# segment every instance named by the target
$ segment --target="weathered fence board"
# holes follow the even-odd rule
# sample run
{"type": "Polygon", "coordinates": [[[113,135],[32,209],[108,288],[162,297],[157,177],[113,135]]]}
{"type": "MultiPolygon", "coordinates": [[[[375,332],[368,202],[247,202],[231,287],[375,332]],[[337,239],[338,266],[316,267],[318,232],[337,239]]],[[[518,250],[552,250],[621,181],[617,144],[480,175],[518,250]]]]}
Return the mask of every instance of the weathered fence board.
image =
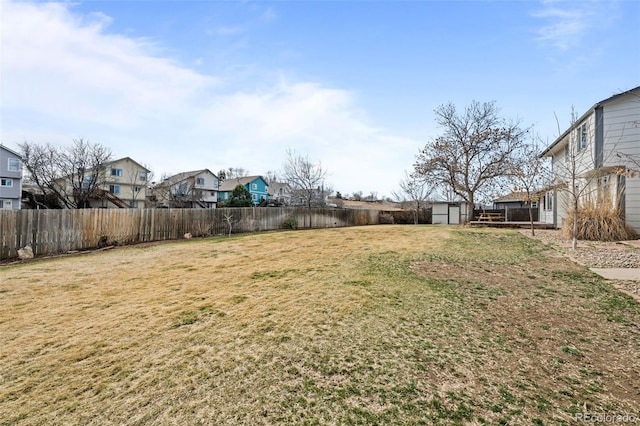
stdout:
{"type": "Polygon", "coordinates": [[[379,224],[379,212],[374,210],[320,209],[292,208],[224,208],[220,209],[96,209],[62,210],[0,210],[0,260],[17,257],[17,251],[21,248],[30,245],[37,256],[54,254],[97,247],[100,241],[116,245],[184,238],[185,233],[190,233],[195,237],[228,234],[229,228],[225,217],[230,217],[232,224],[232,233],[254,232],[280,229],[287,218],[294,218],[300,227],[326,228],[379,224]]]}

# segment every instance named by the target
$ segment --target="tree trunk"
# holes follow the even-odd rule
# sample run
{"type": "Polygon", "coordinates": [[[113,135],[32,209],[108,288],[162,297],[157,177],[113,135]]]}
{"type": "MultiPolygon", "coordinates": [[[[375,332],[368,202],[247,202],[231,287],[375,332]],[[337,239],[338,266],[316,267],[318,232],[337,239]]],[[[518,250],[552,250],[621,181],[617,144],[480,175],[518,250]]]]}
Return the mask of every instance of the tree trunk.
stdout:
{"type": "Polygon", "coordinates": [[[469,221],[473,220],[474,208],[474,195],[473,193],[469,193],[468,197],[467,216],[465,223],[468,223],[469,221]]]}
{"type": "Polygon", "coordinates": [[[529,215],[531,230],[531,235],[534,236],[535,236],[535,231],[533,218],[532,207],[532,203],[533,202],[529,201],[529,215]]]}
{"type": "Polygon", "coordinates": [[[573,219],[572,240],[572,248],[573,250],[577,249],[577,245],[578,223],[578,199],[575,195],[574,197],[573,214],[573,219]]]}

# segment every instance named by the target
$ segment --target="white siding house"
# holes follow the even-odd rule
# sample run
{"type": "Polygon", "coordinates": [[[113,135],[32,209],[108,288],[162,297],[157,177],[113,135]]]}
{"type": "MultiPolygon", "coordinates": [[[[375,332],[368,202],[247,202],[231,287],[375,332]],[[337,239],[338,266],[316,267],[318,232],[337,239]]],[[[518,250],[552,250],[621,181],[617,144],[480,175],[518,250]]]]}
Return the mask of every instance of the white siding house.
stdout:
{"type": "Polygon", "coordinates": [[[581,203],[614,203],[620,207],[627,224],[640,233],[640,178],[632,170],[636,170],[640,164],[640,86],[598,102],[583,115],[540,155],[552,158],[552,168],[556,184],[566,189],[550,190],[541,201],[540,220],[560,227],[565,219],[568,211],[571,207],[569,192],[566,188],[575,185],[575,193],[579,194],[581,203]]]}
{"type": "Polygon", "coordinates": [[[203,169],[192,171],[179,173],[169,177],[159,184],[154,187],[153,194],[155,201],[157,207],[196,208],[215,208],[218,200],[219,180],[217,176],[208,169],[203,169]]]}
{"type": "Polygon", "coordinates": [[[22,158],[18,153],[0,144],[0,209],[5,209],[16,210],[21,208],[22,176],[22,158]]]}

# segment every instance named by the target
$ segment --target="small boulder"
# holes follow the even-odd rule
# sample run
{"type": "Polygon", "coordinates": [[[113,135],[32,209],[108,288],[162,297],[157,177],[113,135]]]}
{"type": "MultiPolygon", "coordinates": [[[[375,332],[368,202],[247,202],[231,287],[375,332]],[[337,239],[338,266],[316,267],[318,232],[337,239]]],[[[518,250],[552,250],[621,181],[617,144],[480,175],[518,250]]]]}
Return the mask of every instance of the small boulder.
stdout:
{"type": "Polygon", "coordinates": [[[30,259],[34,258],[34,255],[32,247],[27,245],[23,248],[18,250],[18,256],[21,260],[30,259]]]}
{"type": "Polygon", "coordinates": [[[192,234],[190,233],[185,233],[184,236],[185,239],[190,239],[192,238],[192,234]]]}

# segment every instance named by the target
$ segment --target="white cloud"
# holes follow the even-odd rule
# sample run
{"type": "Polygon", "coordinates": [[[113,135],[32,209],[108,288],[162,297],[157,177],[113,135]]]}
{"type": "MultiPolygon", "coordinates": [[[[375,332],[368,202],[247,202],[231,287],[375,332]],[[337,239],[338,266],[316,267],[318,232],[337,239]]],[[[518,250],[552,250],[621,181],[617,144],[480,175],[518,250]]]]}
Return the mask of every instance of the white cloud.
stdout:
{"type": "MultiPolygon", "coordinates": [[[[391,135],[369,123],[354,94],[346,90],[329,88],[313,82],[291,81],[284,77],[265,77],[262,82],[251,81],[245,89],[233,92],[218,76],[202,74],[161,55],[161,46],[148,40],[136,39],[108,32],[111,18],[102,14],[79,16],[69,4],[4,2],[2,17],[2,94],[1,141],[14,146],[26,139],[38,142],[69,143],[73,138],[82,137],[108,145],[117,157],[129,156],[152,167],[157,175],[201,168],[243,167],[255,174],[280,169],[288,147],[323,164],[330,172],[330,183],[343,193],[359,190],[389,195],[401,178],[404,169],[410,168],[419,143],[391,135]]],[[[275,20],[275,13],[267,11],[266,18],[275,20]]]]}
{"type": "Polygon", "coordinates": [[[542,8],[532,13],[533,17],[545,22],[538,30],[538,40],[545,44],[549,44],[560,51],[564,52],[581,45],[585,38],[594,31],[600,31],[609,25],[616,11],[616,2],[586,1],[553,1],[542,1],[542,8]]]}

